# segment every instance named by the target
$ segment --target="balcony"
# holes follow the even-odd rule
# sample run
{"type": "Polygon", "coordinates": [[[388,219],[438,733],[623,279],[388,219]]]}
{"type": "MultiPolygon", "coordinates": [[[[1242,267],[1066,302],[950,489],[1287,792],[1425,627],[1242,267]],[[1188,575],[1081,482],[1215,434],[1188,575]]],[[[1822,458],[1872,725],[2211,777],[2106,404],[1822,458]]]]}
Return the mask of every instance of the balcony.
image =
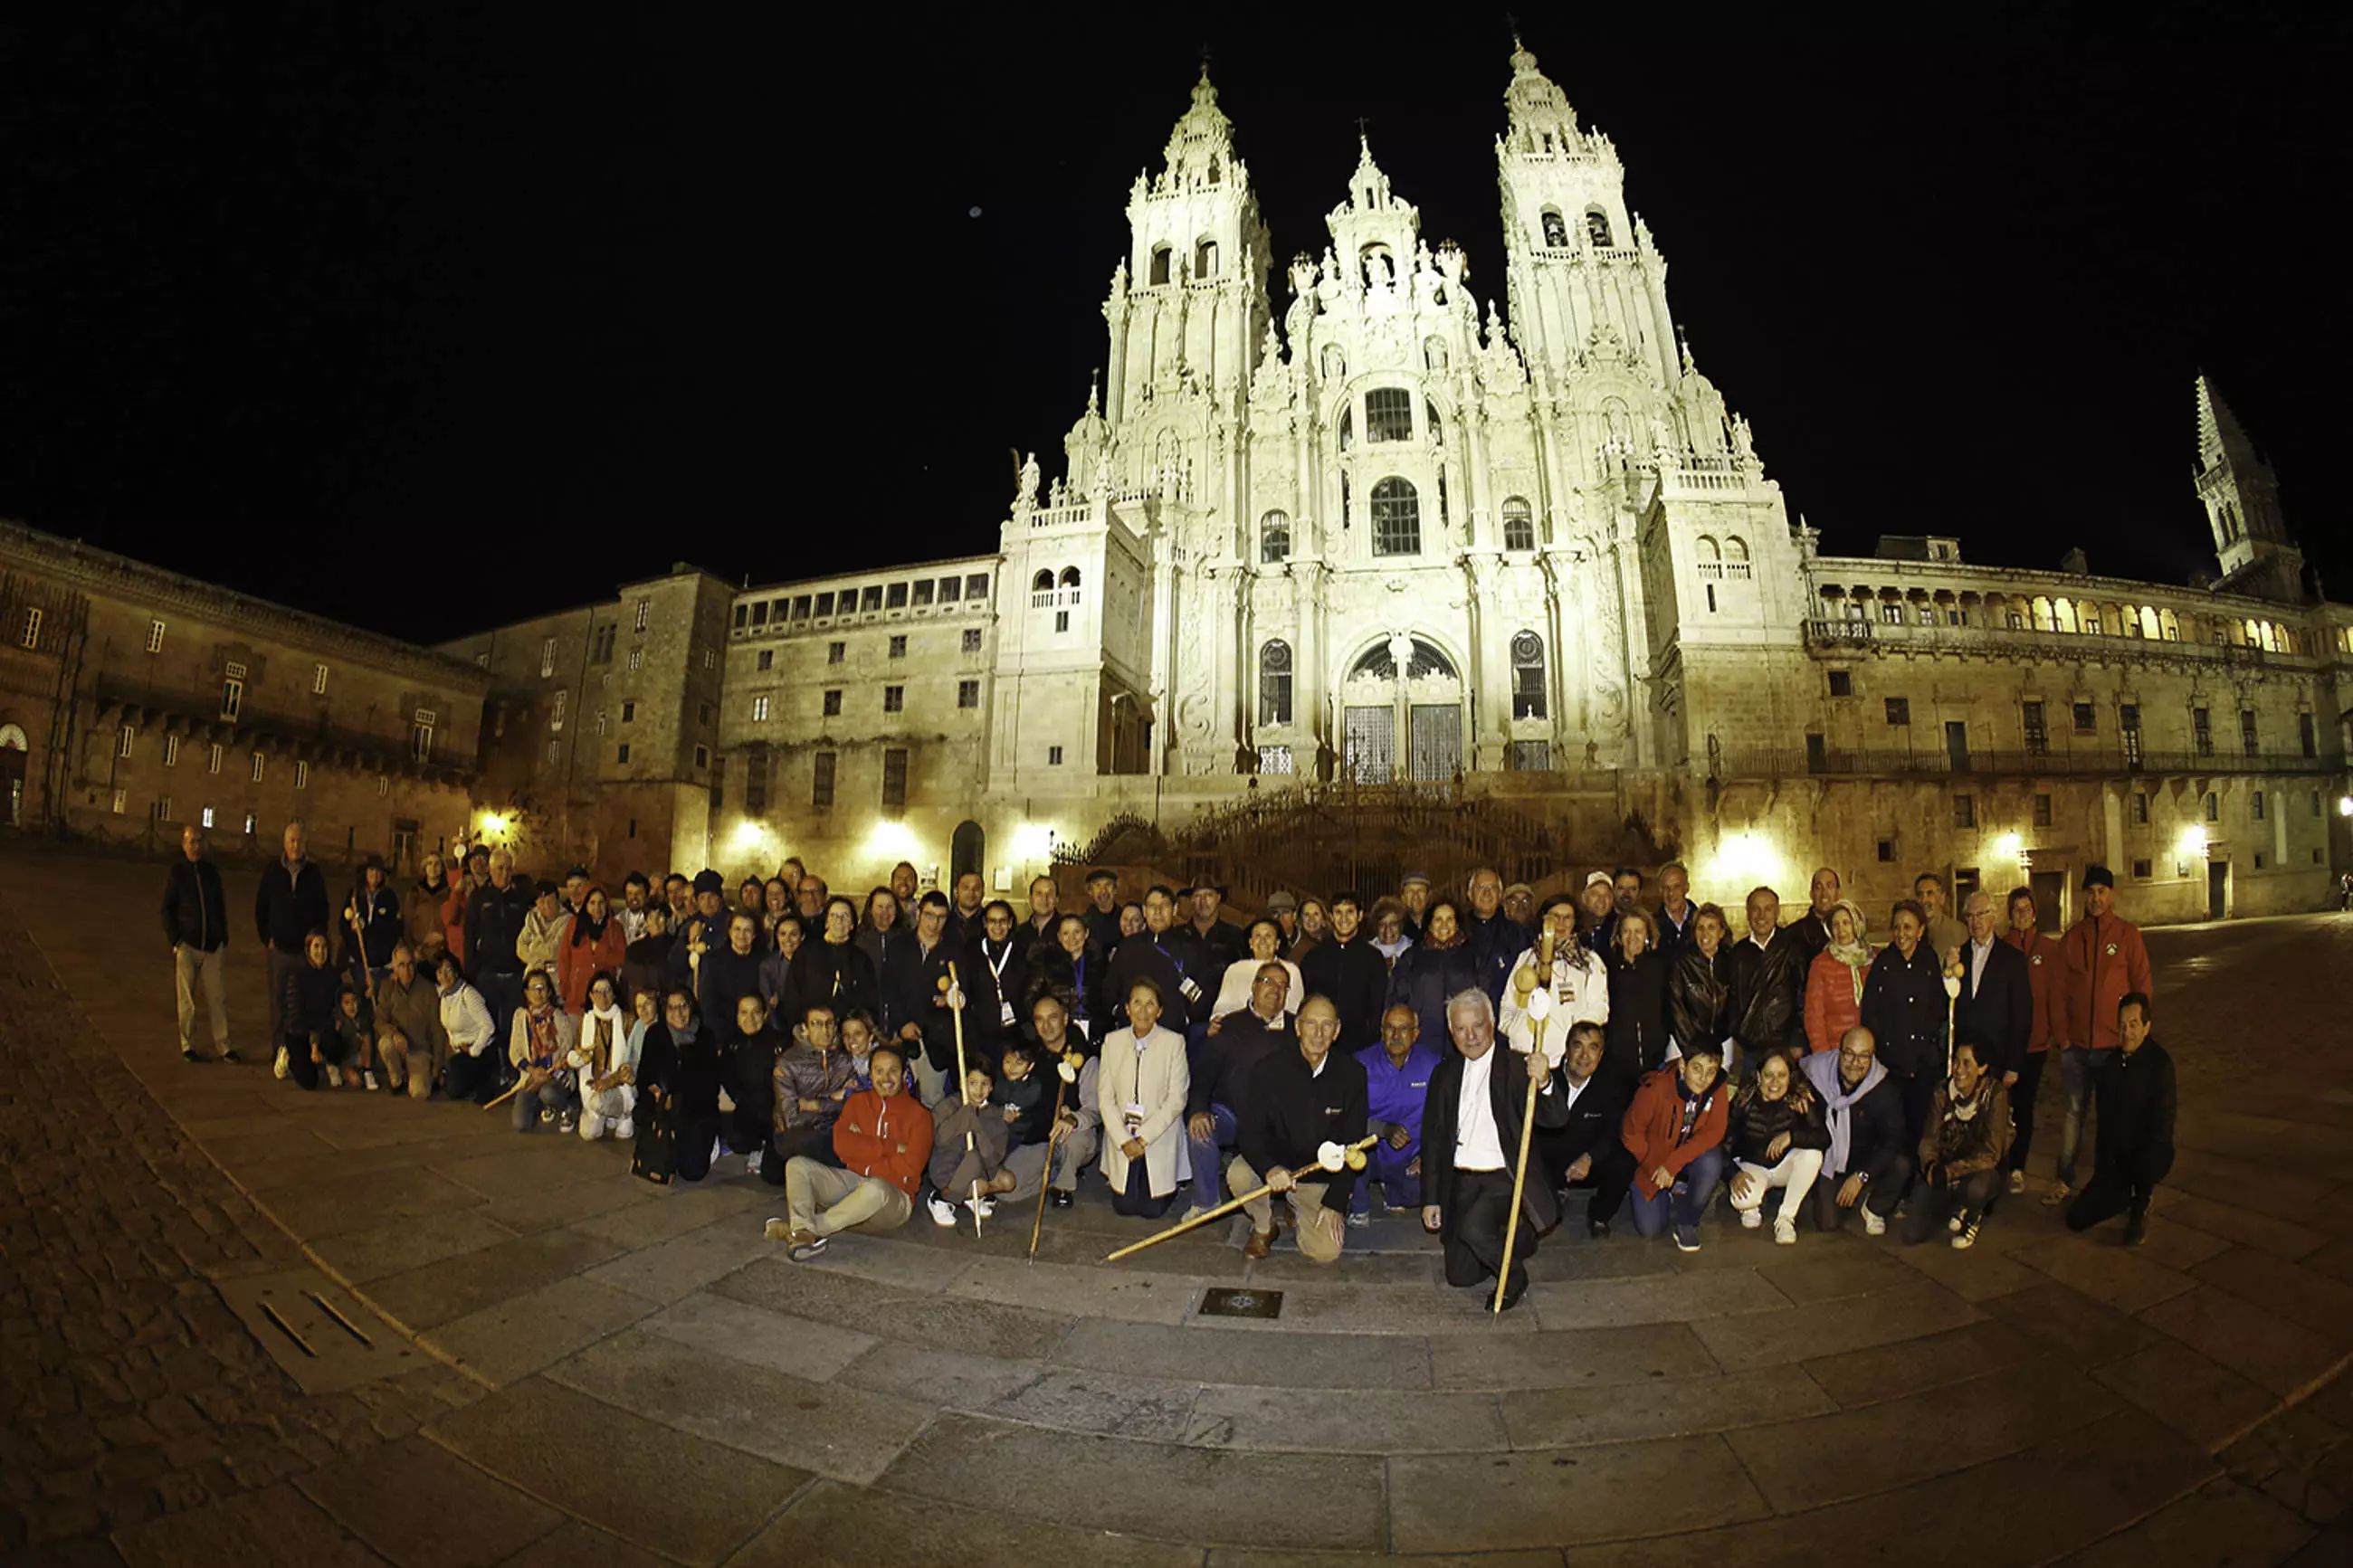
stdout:
{"type": "MultiPolygon", "coordinates": [[[[1937,625],[1840,618],[1815,618],[1802,625],[1806,644],[1811,650],[1847,652],[1875,647],[1975,654],[2006,651],[2103,658],[2146,647],[2169,656],[2212,660],[2233,666],[2258,668],[2274,665],[2307,668],[2316,662],[2308,656],[2238,644],[2170,640],[2028,627],[1937,625]]],[[[1935,606],[1941,616],[1946,606],[1935,606]]]]}
{"type": "Polygon", "coordinates": [[[465,764],[436,759],[419,763],[411,756],[412,733],[406,728],[395,737],[331,726],[322,717],[304,717],[265,710],[248,698],[234,719],[220,716],[218,688],[191,690],[101,675],[94,693],[100,728],[127,723],[237,751],[262,751],[311,763],[456,785],[469,784],[477,776],[471,763],[472,739],[444,731],[437,735],[437,748],[467,749],[465,764]]]}
{"type": "Polygon", "coordinates": [[[1925,746],[1916,750],[1890,748],[1850,751],[1762,749],[1725,752],[1706,763],[1707,776],[1720,780],[1827,777],[2032,779],[2060,777],[2137,778],[2191,775],[2329,775],[2343,772],[2347,760],[2342,753],[2303,754],[2300,751],[2177,752],[2081,747],[2066,752],[1973,751],[1956,757],[1941,748],[1925,746]]]}

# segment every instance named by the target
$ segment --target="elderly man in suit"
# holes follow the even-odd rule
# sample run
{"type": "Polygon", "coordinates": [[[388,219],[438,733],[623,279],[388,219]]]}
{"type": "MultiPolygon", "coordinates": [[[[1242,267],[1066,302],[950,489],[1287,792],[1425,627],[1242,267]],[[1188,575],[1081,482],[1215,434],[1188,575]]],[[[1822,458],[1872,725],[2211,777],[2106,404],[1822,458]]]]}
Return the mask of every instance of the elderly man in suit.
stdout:
{"type": "Polygon", "coordinates": [[[1502,1265],[1507,1226],[1520,1225],[1501,1302],[1505,1310],[1516,1305],[1528,1286],[1525,1260],[1534,1248],[1536,1236],[1558,1224],[1560,1208],[1550,1180],[1540,1170],[1525,1184],[1517,1215],[1511,1214],[1516,1154],[1531,1074],[1542,1074],[1535,1120],[1536,1127],[1556,1129],[1567,1123],[1569,1108],[1548,1056],[1521,1049],[1495,1050],[1497,1033],[1493,1005],[1483,991],[1472,989],[1451,998],[1446,1017],[1455,1047],[1431,1074],[1422,1124],[1423,1225],[1442,1238],[1446,1282],[1469,1287],[1494,1278],[1502,1265]]]}

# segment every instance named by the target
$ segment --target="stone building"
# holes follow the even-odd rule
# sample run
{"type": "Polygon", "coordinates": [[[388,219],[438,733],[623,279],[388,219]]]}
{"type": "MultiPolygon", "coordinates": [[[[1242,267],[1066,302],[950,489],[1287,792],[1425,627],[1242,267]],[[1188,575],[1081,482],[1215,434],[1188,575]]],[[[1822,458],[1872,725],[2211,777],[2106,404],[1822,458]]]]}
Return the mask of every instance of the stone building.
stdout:
{"type": "Polygon", "coordinates": [[[333,861],[382,853],[402,869],[468,830],[486,677],[472,665],[15,524],[0,524],[0,819],[11,826],[169,848],[186,822],[208,827],[220,852],[273,853],[288,818],[306,821],[316,855],[333,861]]]}
{"type": "MultiPolygon", "coordinates": [[[[1699,368],[1670,310],[1662,248],[1626,197],[1624,166],[1524,47],[1514,48],[1495,154],[1503,236],[1498,299],[1478,297],[1464,248],[1430,241],[1365,142],[1317,248],[1278,267],[1246,163],[1205,72],[1160,158],[1128,191],[1129,240],[1103,298],[1104,367],[1055,465],[1023,462],[992,553],[723,594],[723,681],[698,689],[718,704],[706,854],[733,874],[800,852],[840,886],[865,886],[902,857],[930,871],[978,868],[1008,890],[1116,821],[1150,825],[1159,849],[1256,892],[1335,875],[1303,850],[1369,797],[1487,816],[1459,848],[1545,837],[1549,866],[1680,854],[1706,893],[1733,900],[1765,879],[1798,895],[1812,865],[1828,861],[1879,911],[1923,869],[1998,888],[2028,882],[2070,916],[2084,864],[2112,864],[2136,912],[2158,920],[2315,907],[2345,865],[2345,718],[2353,702],[2353,613],[2312,593],[2270,469],[2211,385],[2197,382],[2196,487],[2212,522],[2218,571],[2196,585],[2105,579],[2073,556],[2050,571],[1975,565],[1955,540],[1888,539],[1872,558],[1825,557],[1763,466],[1757,436],[1699,368]]],[[[681,810],[671,862],[699,859],[681,810]]],[[[709,645],[694,644],[676,674],[692,684],[709,645]]]]}
{"type": "Polygon", "coordinates": [[[621,584],[614,597],[499,627],[441,645],[441,651],[487,672],[489,693],[480,721],[481,778],[477,789],[490,838],[506,841],[526,866],[560,869],[576,862],[614,881],[629,868],[666,870],[672,863],[700,865],[708,853],[718,716],[730,589],[718,577],[681,562],[663,576],[621,584]]]}

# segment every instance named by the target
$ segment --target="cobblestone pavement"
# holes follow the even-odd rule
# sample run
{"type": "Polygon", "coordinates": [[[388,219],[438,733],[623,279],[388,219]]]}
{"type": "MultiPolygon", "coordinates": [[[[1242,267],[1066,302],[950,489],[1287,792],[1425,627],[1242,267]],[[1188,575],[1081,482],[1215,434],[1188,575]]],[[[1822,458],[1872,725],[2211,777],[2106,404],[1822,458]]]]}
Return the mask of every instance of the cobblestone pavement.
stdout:
{"type": "Polygon", "coordinates": [[[11,1555],[92,1537],[269,1487],[285,1478],[403,1436],[480,1393],[479,1385],[438,1363],[346,1394],[307,1397],[272,1361],[215,1292],[211,1279],[300,1262],[294,1240],[257,1209],[175,1124],[64,991],[19,919],[16,900],[0,898],[0,1373],[9,1405],[0,1451],[0,1547],[11,1555]]]}
{"type": "MultiPolygon", "coordinates": [[[[0,845],[0,1355],[10,1403],[0,1461],[0,1557],[111,1563],[988,1563],[1345,1564],[1389,1555],[1498,1564],[1767,1563],[2334,1564],[2352,1561],[2353,1097],[2337,1003],[2353,981],[2353,920],[2300,918],[2151,932],[2163,1037],[2182,1066],[2182,1153],[2140,1252],[2065,1231],[2031,1193],[2003,1205],[1973,1252],[1806,1233],[1794,1250],[1713,1220],[1698,1254],[1560,1231],[1538,1247],[1528,1303],[1498,1325],[1436,1280],[1434,1247],[1409,1218],[1377,1218],[1333,1268],[1307,1266],[1286,1243],[1254,1263],[1216,1226],[1110,1268],[1103,1252],[1142,1233],[1092,1194],[1050,1217],[1034,1266],[1023,1224],[842,1238],[817,1264],[791,1266],[759,1234],[775,1196],[728,1160],[700,1187],[657,1190],[628,1179],[622,1150],[512,1132],[470,1108],[293,1089],[261,1064],[251,946],[231,952],[232,1018],[253,1063],[188,1068],[172,1049],[169,969],[146,943],[161,868],[0,845]],[[331,1275],[438,1361],[338,1396],[302,1395],[217,1300],[211,1280],[306,1262],[331,1275]],[[1200,1316],[1207,1285],[1283,1290],[1280,1321],[1250,1325],[1200,1316]],[[69,935],[36,914],[74,910],[69,935]]],[[[2036,1173],[2056,1151],[2057,1096],[2045,1095],[2036,1173]]]]}

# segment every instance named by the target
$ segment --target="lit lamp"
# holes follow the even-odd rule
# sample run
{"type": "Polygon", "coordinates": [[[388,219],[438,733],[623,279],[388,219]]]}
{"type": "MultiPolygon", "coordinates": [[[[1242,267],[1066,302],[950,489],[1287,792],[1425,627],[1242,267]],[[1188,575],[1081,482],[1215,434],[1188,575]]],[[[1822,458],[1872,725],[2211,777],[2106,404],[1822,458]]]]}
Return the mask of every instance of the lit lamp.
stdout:
{"type": "Polygon", "coordinates": [[[2337,811],[2340,816],[2353,817],[2353,795],[2341,796],[2337,804],[2337,811]]]}

